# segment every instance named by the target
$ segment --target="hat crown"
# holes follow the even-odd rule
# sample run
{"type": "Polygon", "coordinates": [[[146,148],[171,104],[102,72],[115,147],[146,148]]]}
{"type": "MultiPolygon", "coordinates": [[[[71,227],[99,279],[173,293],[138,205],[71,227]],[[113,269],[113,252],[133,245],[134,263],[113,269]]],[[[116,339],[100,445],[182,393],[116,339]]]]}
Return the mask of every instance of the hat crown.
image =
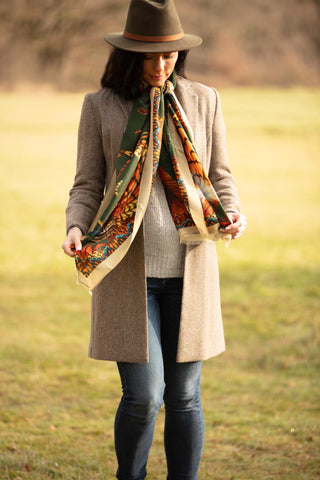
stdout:
{"type": "Polygon", "coordinates": [[[183,31],[178,13],[173,0],[131,0],[130,6],[128,12],[124,34],[127,35],[143,37],[164,37],[179,36],[183,35],[183,31]]]}
{"type": "Polygon", "coordinates": [[[135,52],[169,52],[186,50],[197,46],[202,43],[202,38],[196,35],[185,34],[182,28],[180,19],[173,0],[131,0],[129,6],[125,28],[123,32],[110,33],[105,36],[105,41],[114,47],[125,50],[135,52]]]}

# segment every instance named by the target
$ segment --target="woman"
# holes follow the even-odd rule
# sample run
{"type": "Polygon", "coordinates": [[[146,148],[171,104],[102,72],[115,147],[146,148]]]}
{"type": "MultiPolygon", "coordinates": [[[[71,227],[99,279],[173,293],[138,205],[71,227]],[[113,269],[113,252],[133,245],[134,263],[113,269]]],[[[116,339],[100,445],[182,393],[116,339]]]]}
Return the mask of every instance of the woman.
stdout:
{"type": "Polygon", "coordinates": [[[114,47],[106,67],[100,91],[86,96],[80,121],[77,171],[67,210],[67,236],[62,246],[66,254],[76,258],[80,281],[92,291],[92,319],[89,355],[95,359],[116,361],[121,378],[123,394],[115,419],[115,444],[118,463],[117,479],[122,480],[138,480],[146,478],[146,466],[153,436],[156,414],[165,402],[165,447],[169,480],[197,480],[202,449],[204,426],[200,395],[200,381],[202,361],[224,351],[224,341],[220,307],[219,283],[215,244],[211,240],[221,237],[238,238],[246,227],[245,217],[240,214],[236,187],[226,158],[224,128],[219,98],[216,91],[184,78],[184,64],[188,49],[200,45],[200,37],[184,34],[173,1],[132,0],[129,9],[124,33],[110,34],[104,38],[114,47]]]}

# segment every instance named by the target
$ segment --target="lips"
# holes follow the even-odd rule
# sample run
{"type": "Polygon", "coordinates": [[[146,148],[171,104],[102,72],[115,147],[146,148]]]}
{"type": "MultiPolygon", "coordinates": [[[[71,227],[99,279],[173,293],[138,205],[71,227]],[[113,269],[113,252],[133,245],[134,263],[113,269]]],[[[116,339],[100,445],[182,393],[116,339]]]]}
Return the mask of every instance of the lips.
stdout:
{"type": "Polygon", "coordinates": [[[146,76],[145,77],[146,82],[153,86],[159,86],[163,85],[167,78],[166,74],[161,74],[155,75],[149,74],[146,76]]]}

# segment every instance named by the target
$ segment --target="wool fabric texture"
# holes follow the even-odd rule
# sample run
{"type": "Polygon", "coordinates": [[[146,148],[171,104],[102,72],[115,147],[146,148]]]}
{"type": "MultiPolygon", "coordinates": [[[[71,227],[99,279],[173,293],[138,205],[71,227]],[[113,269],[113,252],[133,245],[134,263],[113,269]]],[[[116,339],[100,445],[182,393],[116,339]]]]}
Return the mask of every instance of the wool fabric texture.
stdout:
{"type": "Polygon", "coordinates": [[[139,229],[145,213],[157,171],[163,183],[172,218],[180,236],[180,241],[187,244],[195,244],[220,238],[230,238],[219,231],[220,226],[225,226],[231,223],[217,195],[198,158],[187,124],[187,120],[173,93],[175,82],[175,73],[170,80],[166,80],[164,87],[153,87],[143,91],[134,104],[122,141],[113,182],[108,190],[97,215],[87,235],[82,238],[82,250],[76,253],[76,263],[79,281],[91,290],[119,263],[126,254],[139,229]],[[170,123],[174,125],[174,130],[169,128],[170,123]]]}
{"type": "Polygon", "coordinates": [[[186,246],[181,243],[170,212],[163,185],[159,175],[157,173],[153,186],[143,222],[144,224],[145,242],[144,242],[146,273],[146,277],[164,278],[183,277],[186,246]]]}

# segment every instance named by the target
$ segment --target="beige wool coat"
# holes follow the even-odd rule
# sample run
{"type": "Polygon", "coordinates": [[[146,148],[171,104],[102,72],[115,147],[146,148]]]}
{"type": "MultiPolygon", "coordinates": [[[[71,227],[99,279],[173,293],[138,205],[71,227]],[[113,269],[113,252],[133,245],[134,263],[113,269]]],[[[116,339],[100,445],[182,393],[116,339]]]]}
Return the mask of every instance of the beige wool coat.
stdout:
{"type": "MultiPolygon", "coordinates": [[[[92,311],[89,356],[96,359],[132,362],[148,362],[148,337],[145,266],[144,255],[144,229],[142,225],[128,253],[116,268],[108,274],[94,290],[92,296],[92,311]]],[[[85,95],[79,128],[77,170],[67,209],[67,228],[76,225],[86,232],[95,216],[114,171],[122,137],[133,103],[122,99],[111,90],[104,88],[97,92],[85,95]]],[[[220,302],[219,276],[215,244],[211,242],[186,247],[181,320],[177,356],[177,362],[204,360],[221,353],[225,348],[220,302]]],[[[176,95],[186,114],[193,130],[196,149],[214,187],[227,212],[239,212],[239,202],[234,179],[231,173],[226,154],[225,129],[218,92],[201,84],[177,77],[176,95]]]]}

